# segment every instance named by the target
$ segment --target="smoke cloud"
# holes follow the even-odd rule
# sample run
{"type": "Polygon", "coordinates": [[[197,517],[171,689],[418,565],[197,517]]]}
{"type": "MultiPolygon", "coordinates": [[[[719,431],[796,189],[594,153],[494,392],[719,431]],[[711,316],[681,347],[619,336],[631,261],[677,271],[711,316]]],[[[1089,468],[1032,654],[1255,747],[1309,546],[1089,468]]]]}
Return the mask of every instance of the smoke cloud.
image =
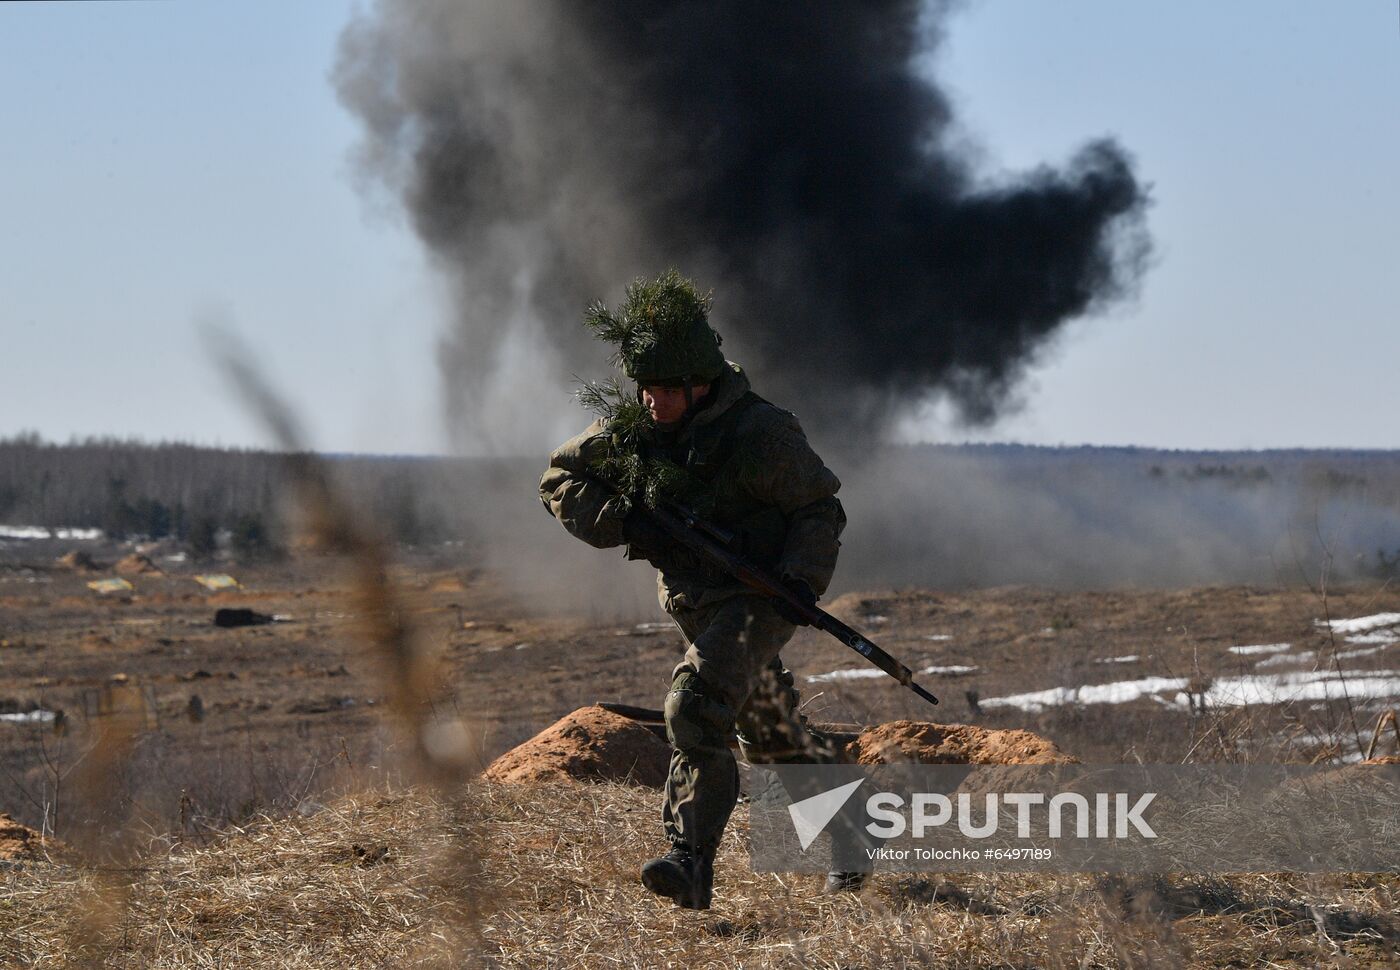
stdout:
{"type": "Polygon", "coordinates": [[[362,122],[361,172],[402,208],[455,289],[456,317],[441,343],[440,363],[459,449],[538,453],[579,428],[581,416],[566,400],[570,373],[599,373],[607,353],[581,327],[582,308],[593,299],[616,301],[627,282],[675,267],[715,291],[712,323],[724,337],[727,356],[746,364],[762,394],[796,411],[823,441],[881,432],[908,407],[945,395],[969,421],[990,421],[1009,400],[1019,374],[1062,324],[1131,293],[1151,249],[1143,216],[1149,199],[1125,151],[1111,140],[1090,141],[1062,169],[1045,166],[1010,180],[991,181],[960,146],[952,104],[926,72],[941,43],[950,5],[899,0],[817,0],[799,5],[705,0],[474,0],[384,0],[345,29],[334,79],[343,102],[362,122]]]}

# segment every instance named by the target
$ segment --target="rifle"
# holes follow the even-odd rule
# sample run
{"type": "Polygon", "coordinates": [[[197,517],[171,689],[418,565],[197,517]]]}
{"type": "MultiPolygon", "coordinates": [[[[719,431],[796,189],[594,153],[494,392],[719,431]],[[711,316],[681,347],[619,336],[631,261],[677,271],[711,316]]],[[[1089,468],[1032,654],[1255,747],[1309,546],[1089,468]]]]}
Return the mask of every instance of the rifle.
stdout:
{"type": "Polygon", "coordinates": [[[696,513],[675,502],[663,501],[660,507],[650,507],[641,502],[633,502],[633,507],[645,515],[679,544],[701,556],[758,593],[785,603],[810,625],[836,638],[931,704],[939,704],[937,697],[913,681],[913,671],[860,633],[820,608],[796,595],[786,584],[732,550],[736,537],[732,532],[701,519],[696,513]]]}

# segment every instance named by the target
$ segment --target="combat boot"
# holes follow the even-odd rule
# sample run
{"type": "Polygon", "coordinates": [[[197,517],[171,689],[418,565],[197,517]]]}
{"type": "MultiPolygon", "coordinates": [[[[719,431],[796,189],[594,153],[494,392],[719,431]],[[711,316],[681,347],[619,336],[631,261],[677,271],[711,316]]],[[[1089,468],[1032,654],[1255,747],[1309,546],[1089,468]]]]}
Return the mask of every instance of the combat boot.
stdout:
{"type": "Polygon", "coordinates": [[[696,853],[684,844],[675,844],[665,856],[646,862],[641,869],[641,881],[648,890],[658,895],[670,898],[680,907],[701,910],[709,908],[711,903],[713,872],[712,853],[696,853]]]}
{"type": "Polygon", "coordinates": [[[863,872],[833,870],[828,873],[823,891],[828,894],[851,893],[860,893],[868,879],[868,874],[863,872]]]}

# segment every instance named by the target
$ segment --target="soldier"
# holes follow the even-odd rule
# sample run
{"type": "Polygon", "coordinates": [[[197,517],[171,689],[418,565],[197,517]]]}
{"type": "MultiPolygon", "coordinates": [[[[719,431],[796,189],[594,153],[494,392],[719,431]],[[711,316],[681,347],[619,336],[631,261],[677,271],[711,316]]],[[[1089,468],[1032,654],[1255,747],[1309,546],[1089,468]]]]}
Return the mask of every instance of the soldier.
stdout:
{"type": "MultiPolygon", "coordinates": [[[[615,314],[596,304],[586,317],[595,334],[618,344],[614,359],[636,385],[635,400],[615,400],[589,428],[554,451],[540,485],[541,501],[571,534],[601,549],[625,544],[628,559],[646,559],[658,568],[659,599],[689,645],[674,671],[663,709],[672,752],[661,817],[671,851],[643,865],[641,879],[646,888],[687,908],[709,908],[714,854],[738,796],[739,776],[729,742],[736,736],[750,763],[836,760],[828,742],[808,729],[797,713],[798,692],[778,653],[802,620],[785,603],[760,596],[673,541],[634,507],[660,492],[701,510],[709,521],[734,531],[743,556],[772,569],[804,600],[814,604],[831,580],[846,519],[836,494],[841,484],[810,447],[795,416],[753,393],[743,368],[723,358],[719,335],[708,325],[709,299],[673,270],[654,281],[633,283],[615,314]]],[[[832,873],[827,891],[859,890],[863,878],[857,873],[832,873]]]]}

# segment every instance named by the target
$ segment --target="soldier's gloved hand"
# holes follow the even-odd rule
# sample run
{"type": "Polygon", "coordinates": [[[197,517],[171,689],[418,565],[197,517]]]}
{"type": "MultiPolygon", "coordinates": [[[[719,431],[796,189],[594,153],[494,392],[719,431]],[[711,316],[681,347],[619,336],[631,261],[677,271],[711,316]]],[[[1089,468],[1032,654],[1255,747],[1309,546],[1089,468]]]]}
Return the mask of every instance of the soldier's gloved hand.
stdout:
{"type": "MultiPolygon", "coordinates": [[[[809,606],[813,606],[817,603],[818,597],[809,584],[799,579],[787,579],[784,584],[798,599],[809,606]]],[[[777,612],[789,622],[799,626],[810,625],[808,620],[797,611],[798,610],[783,599],[773,598],[773,604],[777,612]]]]}
{"type": "Polygon", "coordinates": [[[670,536],[643,511],[634,506],[627,514],[623,521],[623,536],[629,547],[638,554],[649,559],[664,549],[671,542],[670,536]]]}

